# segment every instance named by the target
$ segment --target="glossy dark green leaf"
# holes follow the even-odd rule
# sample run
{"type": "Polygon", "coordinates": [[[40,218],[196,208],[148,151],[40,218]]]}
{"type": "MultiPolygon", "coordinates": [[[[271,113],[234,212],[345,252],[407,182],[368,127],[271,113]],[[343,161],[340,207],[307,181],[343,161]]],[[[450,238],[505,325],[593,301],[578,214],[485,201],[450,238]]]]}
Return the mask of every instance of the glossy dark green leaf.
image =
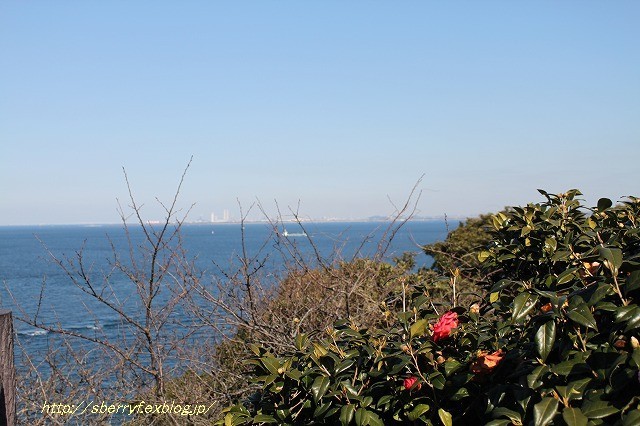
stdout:
{"type": "Polygon", "coordinates": [[[584,391],[586,387],[593,379],[591,378],[583,378],[585,379],[576,380],[571,382],[566,386],[567,392],[566,398],[570,400],[577,399],[582,399],[584,391]]]}
{"type": "Polygon", "coordinates": [[[444,363],[445,373],[447,377],[454,373],[456,371],[460,369],[460,368],[464,365],[459,362],[453,358],[450,358],[444,363]]]}
{"type": "Polygon", "coordinates": [[[625,295],[626,295],[631,292],[640,288],[640,270],[635,270],[630,274],[626,281],[624,288],[625,295]]]}
{"type": "Polygon", "coordinates": [[[613,294],[614,291],[611,285],[607,283],[601,283],[600,285],[599,283],[589,299],[588,304],[590,306],[597,306],[597,303],[608,295],[613,294]]]}
{"type": "Polygon", "coordinates": [[[640,410],[631,410],[624,416],[622,422],[622,426],[636,426],[640,425],[640,410]]]}
{"type": "Polygon", "coordinates": [[[338,364],[335,369],[335,375],[338,375],[346,370],[348,370],[356,361],[356,359],[352,358],[351,359],[347,359],[338,364]]]}
{"type": "Polygon", "coordinates": [[[640,369],[640,348],[635,348],[632,353],[631,356],[631,360],[630,362],[632,366],[633,364],[636,368],[640,369]]]}
{"type": "Polygon", "coordinates": [[[428,376],[429,380],[433,387],[440,390],[444,389],[445,383],[445,378],[440,372],[436,371],[435,371],[428,376]]]}
{"type": "Polygon", "coordinates": [[[469,392],[468,392],[467,388],[463,387],[461,388],[460,388],[452,395],[450,399],[453,401],[458,401],[465,398],[469,396],[469,392]]]}
{"type": "Polygon", "coordinates": [[[627,322],[627,324],[624,330],[625,333],[640,327],[640,308],[638,308],[633,315],[627,322]]]}
{"type": "Polygon", "coordinates": [[[611,207],[613,204],[611,200],[607,198],[600,198],[597,203],[597,208],[599,211],[603,211],[611,207]]]}
{"type": "Polygon", "coordinates": [[[557,242],[555,238],[554,237],[550,237],[545,239],[544,250],[550,253],[552,253],[556,250],[557,246],[557,242]]]}
{"type": "Polygon", "coordinates": [[[567,250],[557,250],[550,259],[555,262],[563,260],[567,260],[570,258],[571,252],[567,250]]]}
{"type": "Polygon", "coordinates": [[[279,370],[281,366],[277,359],[271,356],[267,356],[260,358],[261,362],[268,371],[273,374],[279,374],[279,370]]]}
{"type": "Polygon", "coordinates": [[[568,309],[567,315],[571,320],[579,324],[593,329],[597,331],[597,324],[588,306],[584,303],[568,309]]]}
{"type": "Polygon", "coordinates": [[[586,426],[588,422],[588,419],[582,412],[579,408],[574,408],[568,407],[563,410],[562,416],[564,420],[568,426],[586,426]]]}
{"type": "Polygon", "coordinates": [[[514,300],[513,304],[512,321],[517,323],[524,319],[535,307],[536,303],[538,299],[538,296],[527,292],[518,295],[514,300]]]}
{"type": "Polygon", "coordinates": [[[439,409],[438,410],[438,415],[442,423],[446,426],[451,426],[453,425],[452,416],[449,412],[441,408],[439,409]]]}
{"type": "Polygon", "coordinates": [[[257,414],[253,419],[254,423],[278,423],[278,420],[273,417],[273,416],[262,414],[257,414]]]}
{"type": "Polygon", "coordinates": [[[545,397],[538,403],[534,405],[534,422],[535,426],[544,426],[550,423],[556,414],[557,414],[558,402],[555,398],[545,397]]]}
{"type": "Polygon", "coordinates": [[[413,324],[411,325],[410,330],[410,337],[413,338],[423,335],[425,331],[428,324],[428,320],[426,318],[422,318],[417,321],[413,324]]]}
{"type": "Polygon", "coordinates": [[[370,426],[384,426],[384,423],[377,414],[371,411],[367,411],[367,424],[370,426]]]}
{"type": "Polygon", "coordinates": [[[307,336],[303,333],[300,333],[296,335],[295,340],[295,346],[297,350],[302,351],[306,346],[308,342],[308,340],[307,336]]]}
{"type": "Polygon", "coordinates": [[[522,424],[522,418],[521,414],[513,410],[508,409],[504,407],[497,407],[491,412],[492,416],[500,418],[501,417],[506,417],[511,420],[513,424],[522,424]]]}
{"type": "Polygon", "coordinates": [[[378,415],[364,408],[358,408],[355,413],[355,419],[356,425],[360,425],[365,426],[365,425],[374,426],[385,426],[381,420],[378,415]]]}
{"type": "Polygon", "coordinates": [[[566,376],[572,373],[583,372],[587,372],[591,370],[585,361],[588,357],[590,353],[578,352],[568,357],[564,360],[552,366],[551,371],[556,374],[563,376],[566,376]]]}
{"type": "Polygon", "coordinates": [[[617,275],[618,270],[622,264],[623,258],[621,250],[617,248],[601,247],[599,249],[599,254],[602,259],[605,260],[605,266],[612,271],[613,275],[617,275]]]}
{"type": "Polygon", "coordinates": [[[542,385],[542,381],[540,380],[544,375],[550,371],[549,367],[545,365],[541,366],[537,366],[527,377],[527,383],[529,388],[536,389],[541,385],[542,385]]]}
{"type": "Polygon", "coordinates": [[[597,400],[595,401],[585,401],[581,408],[583,414],[590,419],[597,419],[604,418],[610,415],[617,413],[619,410],[608,402],[604,401],[597,400]]]}
{"type": "Polygon", "coordinates": [[[571,280],[575,278],[577,268],[572,268],[564,271],[558,276],[557,281],[558,284],[564,284],[571,281],[571,280]]]}
{"type": "Polygon", "coordinates": [[[311,391],[314,402],[317,404],[318,402],[324,395],[328,389],[330,382],[330,378],[325,376],[319,376],[315,378],[315,379],[311,387],[311,391]]]}
{"type": "Polygon", "coordinates": [[[314,411],[313,416],[315,418],[319,418],[323,416],[331,407],[332,405],[331,401],[318,405],[314,411]]]}
{"type": "Polygon", "coordinates": [[[554,320],[552,319],[539,327],[538,331],[536,332],[535,339],[536,347],[541,358],[544,362],[546,360],[554,345],[556,337],[556,325],[554,320]]]}
{"type": "Polygon", "coordinates": [[[419,404],[415,406],[411,412],[409,412],[407,416],[410,421],[414,421],[416,420],[425,413],[429,411],[430,407],[426,404],[419,404]]]}
{"type": "Polygon", "coordinates": [[[285,371],[285,375],[293,379],[294,380],[298,381],[301,379],[302,373],[298,370],[291,370],[286,372],[285,371]]]}
{"type": "Polygon", "coordinates": [[[354,416],[354,414],[356,410],[356,406],[353,404],[347,404],[342,407],[340,411],[340,416],[339,418],[342,425],[345,426],[349,424],[352,420],[354,416]]]}

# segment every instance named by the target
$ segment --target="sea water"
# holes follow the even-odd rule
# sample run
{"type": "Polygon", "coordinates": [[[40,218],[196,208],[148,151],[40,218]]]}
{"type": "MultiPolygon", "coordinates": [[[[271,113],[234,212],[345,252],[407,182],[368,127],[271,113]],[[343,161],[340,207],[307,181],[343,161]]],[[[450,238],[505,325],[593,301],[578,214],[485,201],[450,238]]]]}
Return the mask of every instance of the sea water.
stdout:
{"type": "MultiPolygon", "coordinates": [[[[18,320],[22,317],[34,319],[43,324],[56,325],[63,329],[89,336],[93,333],[114,341],[119,338],[121,319],[118,314],[85,293],[73,281],[83,282],[83,273],[93,282],[97,291],[112,291],[130,315],[140,315],[142,310],[137,301],[135,288],[123,273],[113,268],[116,261],[131,265],[131,261],[144,263],[138,248],[144,241],[142,227],[131,225],[126,233],[122,225],[70,225],[66,226],[24,226],[0,227],[0,308],[12,310],[16,319],[14,324],[19,345],[36,358],[50,347],[52,335],[43,330],[18,320]],[[80,257],[85,270],[80,275],[77,267],[80,257]]],[[[186,224],[181,227],[180,242],[185,251],[186,258],[191,259],[202,280],[225,279],[224,272],[237,268],[243,253],[275,271],[281,270],[290,258],[291,250],[298,251],[311,266],[320,258],[329,263],[337,256],[344,259],[373,256],[380,248],[379,243],[390,230],[388,223],[372,222],[346,223],[327,222],[323,223],[305,223],[303,229],[295,224],[286,224],[288,236],[284,236],[282,228],[263,223],[237,224],[186,224]]],[[[448,227],[444,221],[410,221],[398,230],[385,254],[387,261],[406,252],[415,252],[418,266],[430,266],[431,259],[422,253],[420,246],[442,240],[446,237],[448,227]]],[[[175,327],[188,327],[195,319],[179,309],[173,314],[177,316],[166,331],[183,332],[175,327]]]]}

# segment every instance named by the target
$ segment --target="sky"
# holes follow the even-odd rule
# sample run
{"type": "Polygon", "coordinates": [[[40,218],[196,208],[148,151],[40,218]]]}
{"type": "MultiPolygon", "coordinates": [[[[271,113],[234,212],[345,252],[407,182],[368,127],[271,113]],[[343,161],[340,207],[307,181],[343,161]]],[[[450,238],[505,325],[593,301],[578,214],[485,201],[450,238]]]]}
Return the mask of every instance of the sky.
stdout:
{"type": "MultiPolygon", "coordinates": [[[[28,1],[0,1],[0,225],[118,223],[118,204],[128,213],[128,192],[123,167],[146,220],[162,219],[163,211],[156,199],[170,203],[185,166],[193,156],[177,205],[195,221],[228,209],[233,218],[259,200],[268,215],[296,209],[302,217],[351,219],[389,214],[405,202],[415,184],[420,193],[418,215],[460,217],[496,211],[505,206],[543,201],[536,188],[558,193],[577,187],[591,206],[601,197],[640,196],[640,1],[561,1],[348,1],[28,1]]],[[[262,215],[254,206],[251,215],[262,215]]]]}

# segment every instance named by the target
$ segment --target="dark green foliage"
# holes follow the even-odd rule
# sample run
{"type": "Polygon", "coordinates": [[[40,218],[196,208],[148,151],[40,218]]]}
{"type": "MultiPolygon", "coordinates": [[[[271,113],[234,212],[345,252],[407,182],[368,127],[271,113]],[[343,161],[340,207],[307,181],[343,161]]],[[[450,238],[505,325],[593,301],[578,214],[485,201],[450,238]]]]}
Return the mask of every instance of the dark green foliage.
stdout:
{"type": "MultiPolygon", "coordinates": [[[[479,253],[475,242],[466,247],[476,255],[485,295],[479,305],[453,307],[457,322],[448,328],[443,338],[436,339],[442,323],[435,324],[444,312],[435,313],[429,292],[431,284],[421,283],[405,288],[406,310],[395,312],[396,321],[385,329],[361,328],[350,322],[340,322],[322,334],[297,335],[293,352],[277,355],[254,345],[252,380],[262,388],[249,401],[228,408],[219,424],[335,424],[376,425],[411,424],[570,425],[603,424],[636,425],[640,419],[640,344],[640,269],[639,200],[633,197],[614,207],[610,200],[602,199],[592,211],[581,206],[577,189],[564,194],[554,195],[541,191],[547,201],[516,208],[490,217],[491,239],[479,253]]],[[[458,250],[450,271],[462,266],[455,260],[466,256],[458,250]]]]}
{"type": "Polygon", "coordinates": [[[445,241],[438,242],[424,246],[423,251],[434,258],[433,269],[443,273],[448,273],[456,269],[460,270],[464,276],[468,276],[471,278],[478,278],[481,274],[479,270],[480,263],[476,254],[485,249],[491,240],[491,221],[492,215],[488,214],[473,218],[469,218],[465,222],[461,222],[457,228],[449,232],[445,241]]]}

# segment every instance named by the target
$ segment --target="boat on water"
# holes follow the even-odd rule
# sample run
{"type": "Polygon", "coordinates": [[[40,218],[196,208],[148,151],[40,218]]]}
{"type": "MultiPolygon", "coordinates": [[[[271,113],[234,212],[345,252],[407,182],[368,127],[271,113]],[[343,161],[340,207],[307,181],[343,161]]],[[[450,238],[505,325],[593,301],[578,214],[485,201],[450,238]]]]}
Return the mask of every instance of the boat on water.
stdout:
{"type": "Polygon", "coordinates": [[[305,237],[307,236],[306,232],[296,233],[289,233],[285,228],[282,234],[285,237],[305,237]]]}

